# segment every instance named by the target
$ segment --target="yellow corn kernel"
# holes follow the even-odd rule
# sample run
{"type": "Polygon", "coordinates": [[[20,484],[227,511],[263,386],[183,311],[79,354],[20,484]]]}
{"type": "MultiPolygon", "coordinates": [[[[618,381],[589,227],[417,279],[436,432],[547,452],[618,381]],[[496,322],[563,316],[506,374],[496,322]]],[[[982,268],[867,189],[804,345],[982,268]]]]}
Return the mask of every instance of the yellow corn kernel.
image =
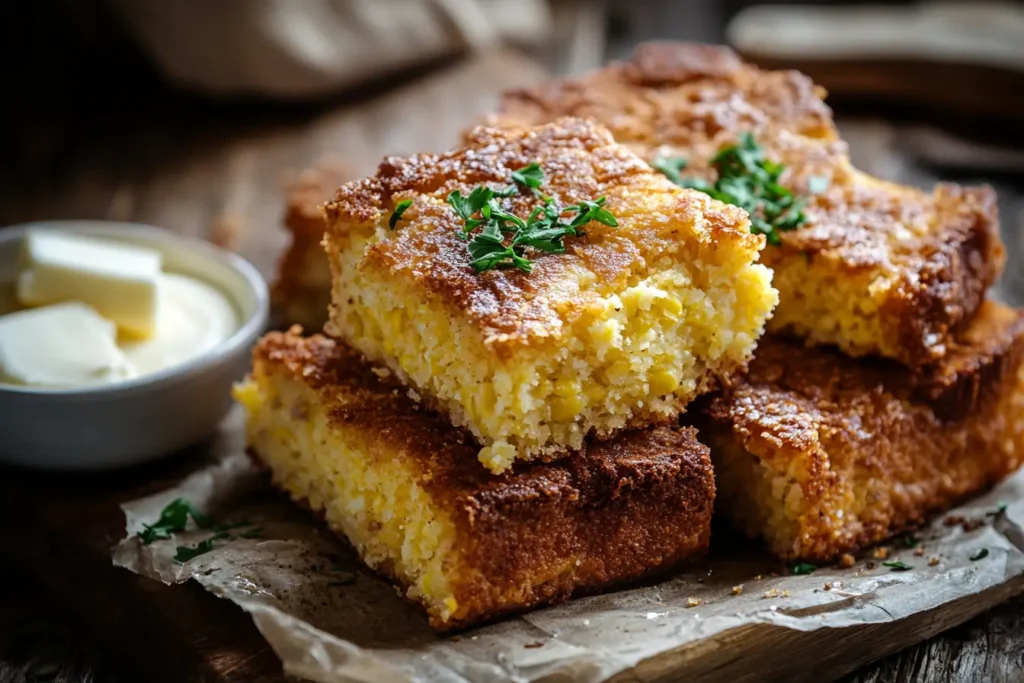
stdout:
{"type": "Polygon", "coordinates": [[[580,391],[580,387],[579,384],[571,380],[565,379],[559,379],[554,386],[554,393],[558,396],[564,397],[577,395],[580,391]]]}
{"type": "Polygon", "coordinates": [[[551,417],[554,421],[565,422],[573,420],[576,417],[583,406],[582,402],[578,396],[556,396],[551,399],[551,417]]]}
{"type": "Polygon", "coordinates": [[[589,329],[592,340],[596,343],[611,345],[614,341],[617,324],[614,320],[606,320],[592,325],[589,329]]]}
{"type": "Polygon", "coordinates": [[[458,606],[457,600],[454,597],[450,596],[445,598],[444,603],[445,610],[447,610],[448,615],[454,614],[458,606]]]}
{"type": "Polygon", "coordinates": [[[663,297],[656,300],[666,317],[674,321],[678,320],[683,310],[682,302],[678,299],[673,297],[663,297]]]}
{"type": "Polygon", "coordinates": [[[595,382],[591,382],[585,387],[584,392],[592,404],[593,403],[600,403],[606,398],[606,388],[602,385],[595,382]]]}
{"type": "Polygon", "coordinates": [[[649,388],[652,394],[659,395],[669,394],[677,389],[680,383],[678,377],[668,370],[655,370],[650,373],[648,377],[649,388]]]}
{"type": "Polygon", "coordinates": [[[625,361],[617,361],[606,369],[605,374],[608,379],[611,383],[621,383],[621,381],[631,376],[633,373],[632,369],[629,363],[625,361]]]}
{"type": "Polygon", "coordinates": [[[485,383],[479,387],[479,408],[481,413],[487,415],[492,414],[495,408],[496,402],[496,397],[493,385],[485,383]]]}

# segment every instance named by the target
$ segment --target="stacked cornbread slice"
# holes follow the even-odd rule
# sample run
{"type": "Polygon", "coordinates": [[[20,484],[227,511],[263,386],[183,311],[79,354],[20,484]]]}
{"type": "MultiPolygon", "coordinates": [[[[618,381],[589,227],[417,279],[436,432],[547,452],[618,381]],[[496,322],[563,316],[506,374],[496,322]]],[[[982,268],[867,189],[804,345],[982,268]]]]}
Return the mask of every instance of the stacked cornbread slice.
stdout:
{"type": "Polygon", "coordinates": [[[235,392],[247,411],[249,446],[271,471],[275,483],[351,542],[367,565],[394,579],[406,597],[423,605],[434,629],[447,630],[571,596],[574,592],[598,590],[673,567],[707,551],[715,487],[707,448],[696,440],[694,430],[665,427],[627,431],[610,440],[593,442],[581,453],[554,463],[525,466],[503,476],[493,476],[476,459],[477,446],[467,434],[407,396],[407,389],[338,341],[319,336],[303,338],[294,333],[271,333],[255,348],[253,376],[235,392]]]}
{"type": "Polygon", "coordinates": [[[514,129],[569,115],[586,117],[608,126],[615,138],[680,182],[709,187],[722,173],[716,160],[728,146],[753,155],[752,146],[739,141],[748,133],[766,156],[768,173],[779,171],[780,190],[804,201],[803,222],[775,232],[761,259],[774,270],[781,301],[768,328],[775,334],[761,341],[747,378],[726,388],[711,400],[702,421],[701,438],[711,445],[718,488],[717,512],[766,542],[779,556],[824,561],[886,538],[987,487],[1018,467],[1024,457],[1024,390],[1021,365],[1023,339],[1020,313],[985,300],[986,291],[1002,272],[1004,257],[992,191],[941,184],[930,193],[874,179],[852,168],[818,88],[797,72],[766,72],[743,63],[728,49],[686,44],[642,45],[633,59],[576,80],[508,94],[492,123],[514,129]]]}
{"type": "Polygon", "coordinates": [[[342,186],[326,206],[326,246],[333,276],[329,337],[272,333],[254,351],[254,371],[235,393],[248,412],[247,435],[252,452],[271,470],[275,482],[352,542],[368,565],[389,576],[426,609],[434,627],[442,631],[670,569],[708,548],[714,491],[709,453],[690,428],[678,427],[678,416],[697,395],[730,382],[748,361],[777,298],[769,271],[757,262],[765,237],[750,234],[746,213],[697,191],[679,188],[591,122],[565,119],[515,132],[481,127],[453,152],[384,160],[375,176],[342,186]]]}
{"type": "Polygon", "coordinates": [[[674,422],[690,400],[732,377],[747,361],[777,299],[768,269],[756,262],[765,238],[751,234],[745,213],[699,192],[680,189],[614,140],[606,130],[577,119],[564,119],[532,129],[511,132],[482,128],[470,133],[464,148],[445,154],[386,160],[373,178],[343,186],[325,209],[328,227],[325,242],[334,277],[332,309],[327,331],[389,369],[456,426],[467,428],[482,445],[480,460],[494,472],[505,471],[516,459],[556,458],[581,447],[588,433],[607,439],[623,429],[674,422]],[[537,163],[545,180],[535,191],[517,191],[500,201],[503,210],[525,218],[543,206],[548,195],[564,206],[600,199],[616,225],[588,222],[583,236],[566,239],[561,253],[542,253],[529,268],[508,267],[476,272],[463,230],[466,222],[447,200],[454,193],[464,197],[482,187],[502,192],[518,169],[537,163]],[[410,202],[393,229],[389,224],[397,205],[410,202]]]}

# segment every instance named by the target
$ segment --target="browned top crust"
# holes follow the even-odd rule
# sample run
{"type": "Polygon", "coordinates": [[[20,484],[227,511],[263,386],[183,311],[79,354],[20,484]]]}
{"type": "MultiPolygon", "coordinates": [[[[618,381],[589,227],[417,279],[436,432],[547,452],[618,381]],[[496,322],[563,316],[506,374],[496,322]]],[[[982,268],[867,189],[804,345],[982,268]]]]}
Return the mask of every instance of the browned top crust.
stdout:
{"type": "Polygon", "coordinates": [[[569,116],[591,119],[608,127],[615,139],[648,160],[660,154],[686,156],[688,173],[706,171],[710,157],[721,147],[735,142],[738,133],[747,131],[788,164],[809,160],[823,163],[846,154],[846,144],[840,140],[829,109],[822,99],[826,92],[797,71],[763,71],[742,62],[730,48],[691,43],[655,42],[639,45],[631,61],[615,63],[577,79],[553,81],[531,89],[512,90],[504,94],[498,113],[489,120],[496,125],[527,127],[569,116]]]}
{"type": "MultiPolygon", "coordinates": [[[[380,223],[387,231],[387,219],[399,200],[414,200],[395,230],[366,250],[363,266],[400,274],[481,327],[489,344],[559,335],[563,316],[583,303],[582,290],[616,291],[646,271],[654,260],[667,257],[690,261],[730,249],[757,251],[765,240],[749,234],[745,212],[697,192],[679,189],[614,140],[605,128],[577,119],[563,119],[529,130],[476,129],[466,138],[466,147],[448,153],[386,158],[375,176],[340,187],[335,200],[324,206],[330,241],[343,250],[351,231],[380,223]],[[498,190],[509,185],[512,172],[533,162],[540,163],[546,175],[542,191],[567,205],[606,196],[606,208],[618,218],[618,229],[591,222],[584,237],[566,239],[566,253],[537,255],[530,275],[511,268],[473,273],[465,242],[460,236],[462,221],[444,200],[454,189],[466,194],[481,183],[498,190]]],[[[526,217],[540,200],[523,191],[505,201],[511,213],[526,217]]]]}
{"type": "MultiPolygon", "coordinates": [[[[872,423],[885,419],[886,411],[877,408],[893,401],[928,407],[938,420],[956,421],[976,413],[1013,382],[1024,353],[1024,312],[1014,310],[987,300],[976,319],[941,362],[915,371],[888,361],[865,359],[853,362],[834,351],[822,348],[805,349],[790,341],[770,335],[762,338],[746,378],[730,391],[711,400],[709,412],[714,419],[760,433],[770,425],[775,437],[789,446],[805,448],[817,441],[819,433],[841,431],[857,435],[859,421],[871,414],[872,423]]],[[[899,421],[903,416],[893,411],[891,418],[899,421]]]]}
{"type": "Polygon", "coordinates": [[[787,165],[782,184],[806,196],[812,176],[831,180],[826,191],[810,198],[803,227],[782,234],[782,246],[765,249],[764,262],[771,267],[788,258],[806,258],[838,275],[870,273],[893,284],[882,314],[900,323],[901,362],[911,365],[927,364],[943,353],[947,335],[964,327],[984,298],[984,292],[1001,274],[1005,258],[999,235],[995,197],[990,187],[965,188],[942,183],[931,193],[870,178],[853,168],[823,99],[824,90],[796,71],[764,71],[743,62],[728,48],[684,43],[653,43],[641,45],[629,62],[614,64],[576,80],[554,82],[537,88],[507,92],[491,123],[512,128],[535,125],[569,115],[592,119],[609,127],[615,138],[649,161],[658,156],[683,156],[689,161],[685,173],[709,177],[708,160],[723,146],[734,144],[740,132],[750,131],[771,158],[787,165]]]}
{"type": "Polygon", "coordinates": [[[286,333],[272,332],[263,337],[253,352],[254,366],[284,369],[289,376],[317,392],[333,423],[353,426],[379,440],[382,448],[369,454],[389,459],[399,452],[422,473],[420,484],[433,495],[458,499],[460,505],[473,510],[475,515],[498,513],[511,507],[535,505],[540,500],[560,499],[582,508],[636,490],[678,480],[683,473],[702,477],[709,473],[709,450],[696,439],[696,429],[659,428],[627,432],[616,439],[589,443],[579,455],[551,464],[518,464],[511,475],[494,476],[476,460],[479,447],[466,432],[454,428],[444,418],[425,409],[407,395],[407,389],[384,371],[373,371],[361,355],[324,336],[301,337],[299,327],[286,333]]]}

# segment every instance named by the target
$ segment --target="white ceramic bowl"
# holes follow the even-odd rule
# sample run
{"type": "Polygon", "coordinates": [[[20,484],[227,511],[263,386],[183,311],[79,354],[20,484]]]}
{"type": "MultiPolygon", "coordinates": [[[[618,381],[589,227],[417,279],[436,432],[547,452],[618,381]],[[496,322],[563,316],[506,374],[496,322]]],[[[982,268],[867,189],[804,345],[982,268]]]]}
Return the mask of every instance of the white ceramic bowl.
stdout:
{"type": "Polygon", "coordinates": [[[195,277],[221,290],[235,306],[241,324],[233,335],[214,349],[187,362],[122,383],[72,390],[41,389],[0,384],[0,462],[35,468],[70,470],[108,469],[144,462],[194,444],[212,433],[231,407],[230,387],[249,367],[250,349],[267,324],[269,304],[266,284],[255,268],[244,259],[208,243],[150,226],[118,222],[77,220],[40,222],[0,229],[0,286],[10,286],[16,276],[24,232],[34,228],[65,230],[148,246],[162,252],[165,270],[195,277]]]}

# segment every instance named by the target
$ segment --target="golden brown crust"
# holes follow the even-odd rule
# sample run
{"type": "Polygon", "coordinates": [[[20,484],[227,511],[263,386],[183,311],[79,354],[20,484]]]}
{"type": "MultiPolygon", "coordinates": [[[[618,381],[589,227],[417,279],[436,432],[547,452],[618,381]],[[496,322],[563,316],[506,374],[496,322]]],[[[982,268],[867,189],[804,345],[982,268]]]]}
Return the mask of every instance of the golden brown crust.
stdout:
{"type": "MultiPolygon", "coordinates": [[[[384,222],[397,202],[408,198],[414,201],[390,237],[372,244],[363,258],[363,266],[403,274],[426,292],[467,317],[482,331],[488,343],[500,345],[561,335],[565,311],[584,304],[584,299],[565,286],[577,279],[568,275],[586,273],[585,279],[607,289],[622,288],[653,259],[703,245],[757,251],[764,237],[749,235],[745,214],[735,207],[711,200],[703,193],[679,189],[614,140],[604,128],[576,119],[563,119],[525,132],[480,127],[468,135],[465,147],[449,153],[386,158],[374,177],[344,185],[324,208],[328,226],[328,251],[342,248],[352,230],[384,222]],[[466,195],[481,183],[496,189],[507,187],[512,172],[536,161],[546,171],[543,191],[567,205],[607,196],[606,208],[618,217],[617,229],[591,222],[584,238],[566,240],[566,253],[537,256],[532,274],[509,268],[474,273],[464,239],[460,237],[463,222],[444,200],[455,189],[466,195]],[[696,238],[681,239],[692,228],[696,238]]],[[[508,199],[510,212],[525,217],[538,203],[536,196],[523,192],[508,199]]]]}
{"type": "MultiPolygon", "coordinates": [[[[706,433],[718,453],[746,451],[764,470],[800,488],[797,535],[773,549],[784,557],[827,561],[844,552],[852,552],[924,521],[929,514],[943,510],[997,481],[1019,466],[1024,456],[1024,389],[1020,363],[1024,355],[1024,314],[987,301],[976,320],[940,364],[915,372],[889,362],[866,360],[855,362],[826,349],[804,349],[779,337],[764,337],[749,369],[748,379],[708,402],[706,433]]],[[[720,499],[727,501],[746,496],[719,479],[720,499]]],[[[767,511],[761,510],[761,526],[768,527],[767,511]]],[[[782,510],[784,502],[776,499],[774,509],[782,510]]]]}
{"type": "Polygon", "coordinates": [[[417,484],[429,494],[435,507],[450,511],[458,530],[457,560],[470,569],[454,588],[461,610],[451,621],[431,623],[440,630],[465,627],[506,613],[568,598],[572,593],[598,590],[668,569],[707,550],[714,493],[714,482],[707,448],[697,441],[695,429],[658,428],[624,433],[614,440],[589,443],[584,452],[555,464],[518,465],[509,475],[493,476],[476,461],[476,447],[468,435],[418,405],[394,379],[372,372],[361,357],[334,340],[319,336],[303,339],[295,331],[265,335],[254,351],[254,365],[261,372],[278,372],[315,390],[335,426],[380,440],[372,455],[385,459],[400,458],[419,474],[417,484]]]}
{"type": "Polygon", "coordinates": [[[351,169],[336,163],[322,163],[304,171],[287,187],[286,208],[284,223],[291,241],[278,262],[277,278],[272,288],[273,303],[287,323],[299,323],[311,329],[319,328],[326,319],[330,298],[330,273],[322,243],[326,227],[320,205],[329,199],[341,184],[352,177],[351,169]]]}
{"type": "MultiPolygon", "coordinates": [[[[492,123],[514,128],[534,125],[568,115],[590,118],[608,126],[615,138],[649,161],[659,155],[682,155],[690,162],[686,172],[708,177],[707,161],[720,147],[734,143],[739,132],[750,131],[773,159],[788,166],[782,182],[804,196],[814,175],[831,180],[828,190],[811,198],[804,227],[782,234],[782,245],[764,250],[765,265],[776,266],[789,259],[807,259],[831,272],[852,275],[871,274],[876,282],[891,282],[879,314],[896,347],[883,353],[909,365],[925,365],[941,357],[952,335],[968,323],[984,298],[984,292],[1000,275],[1004,261],[993,191],[987,187],[965,188],[943,183],[931,193],[875,180],[853,169],[822,97],[824,92],[803,75],[792,71],[763,71],[741,62],[729,48],[681,43],[654,43],[640,46],[631,61],[613,65],[582,78],[508,93],[492,123]]],[[[781,290],[780,311],[798,300],[781,290]]],[[[844,350],[863,356],[864,350],[852,343],[844,350]]]]}

